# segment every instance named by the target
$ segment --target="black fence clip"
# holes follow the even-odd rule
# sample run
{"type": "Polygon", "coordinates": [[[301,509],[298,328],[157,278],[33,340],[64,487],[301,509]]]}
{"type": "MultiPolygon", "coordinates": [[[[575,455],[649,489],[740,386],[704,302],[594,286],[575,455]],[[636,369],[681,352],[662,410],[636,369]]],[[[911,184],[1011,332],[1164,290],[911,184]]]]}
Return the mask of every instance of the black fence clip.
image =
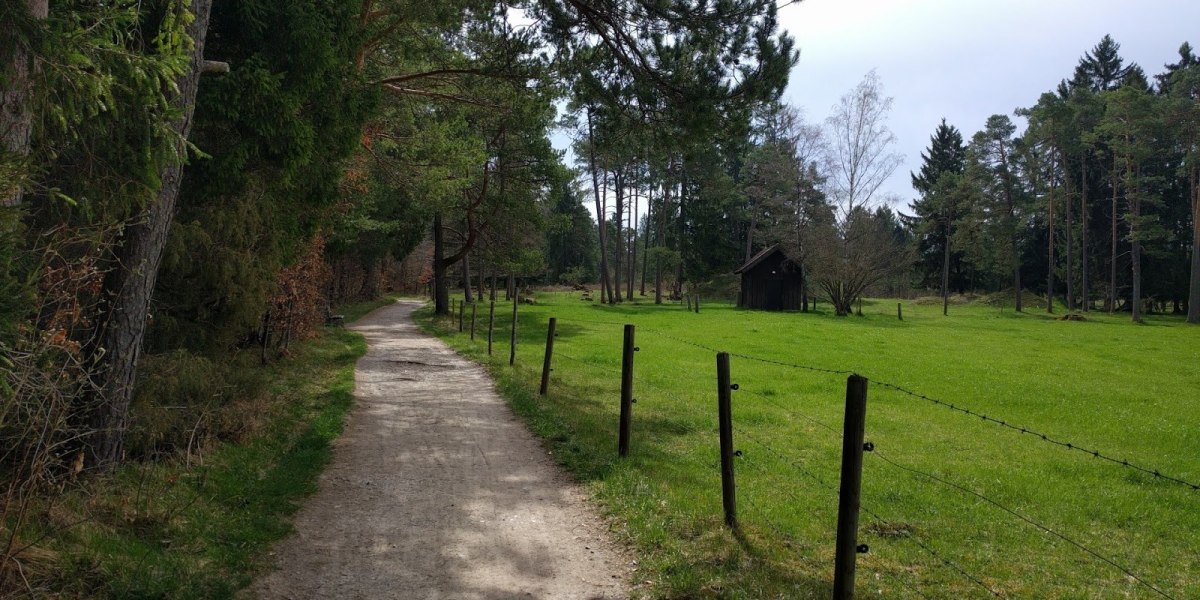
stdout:
{"type": "Polygon", "coordinates": [[[873,451],[875,447],[873,443],[874,442],[865,442],[863,445],[863,450],[866,452],[871,452],[873,451]]]}
{"type": "Polygon", "coordinates": [[[861,544],[856,546],[856,552],[860,554],[865,554],[869,552],[869,546],[866,544],[861,544]]]}
{"type": "Polygon", "coordinates": [[[743,456],[743,451],[739,450],[735,450],[733,454],[735,455],[733,456],[739,457],[743,456]]]}
{"type": "Polygon", "coordinates": [[[736,383],[732,383],[734,384],[731,384],[730,389],[735,391],[739,390],[740,385],[736,383]]]}
{"type": "Polygon", "coordinates": [[[634,349],[635,352],[640,352],[640,347],[635,346],[634,349]]]}

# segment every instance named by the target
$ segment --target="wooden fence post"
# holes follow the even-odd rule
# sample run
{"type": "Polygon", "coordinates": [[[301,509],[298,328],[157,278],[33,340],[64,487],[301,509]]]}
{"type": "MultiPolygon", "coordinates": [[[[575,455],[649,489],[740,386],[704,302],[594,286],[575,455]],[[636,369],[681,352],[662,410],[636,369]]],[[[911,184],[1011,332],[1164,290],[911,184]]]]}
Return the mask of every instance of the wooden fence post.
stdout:
{"type": "Polygon", "coordinates": [[[628,455],[629,451],[631,423],[631,411],[633,400],[633,379],[635,328],[634,324],[625,324],[624,329],[624,339],[622,356],[621,389],[619,427],[619,438],[618,451],[620,458],[628,455]]]}
{"type": "Polygon", "coordinates": [[[903,320],[902,311],[902,303],[898,302],[897,305],[897,314],[898,320],[902,321],[903,320]]]}
{"type": "Polygon", "coordinates": [[[487,351],[489,356],[491,356],[493,351],[493,340],[494,322],[495,300],[491,299],[489,306],[489,317],[487,341],[487,351]]]}
{"type": "Polygon", "coordinates": [[[548,390],[551,367],[556,325],[556,318],[552,317],[549,319],[545,351],[543,369],[539,394],[545,396],[548,390]]]}
{"type": "Polygon", "coordinates": [[[515,358],[517,339],[518,307],[519,301],[517,295],[513,295],[513,299],[512,322],[510,334],[510,366],[515,365],[515,358]]]}
{"type": "Polygon", "coordinates": [[[478,301],[472,303],[471,323],[470,330],[470,340],[473,341],[475,340],[476,326],[476,321],[477,309],[478,301]]]}
{"type": "Polygon", "coordinates": [[[867,379],[858,375],[850,375],[847,381],[838,518],[837,529],[833,600],[850,600],[853,596],[857,552],[866,552],[869,548],[857,545],[857,533],[860,505],[861,478],[864,447],[867,388],[867,379]]]}
{"type": "Polygon", "coordinates": [[[465,300],[459,303],[458,320],[458,329],[460,333],[464,331],[464,324],[465,300]]]}
{"type": "Polygon", "coordinates": [[[716,355],[717,367],[718,406],[722,488],[722,493],[725,524],[732,529],[737,529],[735,480],[734,475],[734,454],[731,409],[731,393],[733,389],[730,378],[729,353],[721,352],[716,355]]]}
{"type": "Polygon", "coordinates": [[[696,314],[700,314],[700,297],[698,293],[695,297],[695,302],[694,306],[695,306],[694,310],[696,314]]]}

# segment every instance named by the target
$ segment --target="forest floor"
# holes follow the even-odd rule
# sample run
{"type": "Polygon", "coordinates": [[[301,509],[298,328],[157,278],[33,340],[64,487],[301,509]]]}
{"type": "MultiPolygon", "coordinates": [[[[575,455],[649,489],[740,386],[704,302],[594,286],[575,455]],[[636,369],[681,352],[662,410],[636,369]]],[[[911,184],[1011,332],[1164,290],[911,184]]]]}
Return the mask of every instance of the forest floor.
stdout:
{"type": "Polygon", "coordinates": [[[402,301],[373,312],[350,327],[365,336],[369,350],[356,367],[356,404],[334,449],[334,459],[319,479],[318,491],[295,516],[295,533],[274,549],[272,570],[252,585],[248,593],[261,598],[367,598],[384,597],[486,599],[530,597],[596,599],[625,598],[630,561],[609,541],[605,523],[589,508],[586,492],[567,477],[499,396],[483,368],[458,356],[444,343],[420,331],[410,318],[421,302],[402,301]]]}

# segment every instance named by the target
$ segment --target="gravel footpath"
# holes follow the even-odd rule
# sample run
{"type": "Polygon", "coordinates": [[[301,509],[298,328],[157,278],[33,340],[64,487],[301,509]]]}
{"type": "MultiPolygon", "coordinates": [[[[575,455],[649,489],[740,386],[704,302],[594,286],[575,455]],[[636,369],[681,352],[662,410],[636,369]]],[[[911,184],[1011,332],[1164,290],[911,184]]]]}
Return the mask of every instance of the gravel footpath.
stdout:
{"type": "Polygon", "coordinates": [[[365,335],[370,349],[356,367],[356,403],[336,444],[334,460],[320,477],[318,491],[295,516],[295,532],[273,551],[274,568],[246,590],[247,597],[300,599],[339,598],[488,599],[527,598],[600,600],[626,598],[630,561],[607,538],[607,527],[588,505],[585,491],[567,478],[499,396],[484,369],[458,356],[444,343],[422,332],[411,320],[419,302],[399,302],[373,312],[350,327],[365,335]]]}

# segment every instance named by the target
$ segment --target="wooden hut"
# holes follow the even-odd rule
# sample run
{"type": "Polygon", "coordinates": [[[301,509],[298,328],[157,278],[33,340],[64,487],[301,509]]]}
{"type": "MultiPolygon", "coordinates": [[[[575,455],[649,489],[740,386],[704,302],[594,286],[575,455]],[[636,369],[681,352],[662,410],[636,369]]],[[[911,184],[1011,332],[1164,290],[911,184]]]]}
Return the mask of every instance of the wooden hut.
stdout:
{"type": "Polygon", "coordinates": [[[780,245],[774,245],[761,251],[734,273],[742,275],[738,306],[745,308],[765,310],[800,310],[803,281],[801,267],[786,257],[780,245]]]}

